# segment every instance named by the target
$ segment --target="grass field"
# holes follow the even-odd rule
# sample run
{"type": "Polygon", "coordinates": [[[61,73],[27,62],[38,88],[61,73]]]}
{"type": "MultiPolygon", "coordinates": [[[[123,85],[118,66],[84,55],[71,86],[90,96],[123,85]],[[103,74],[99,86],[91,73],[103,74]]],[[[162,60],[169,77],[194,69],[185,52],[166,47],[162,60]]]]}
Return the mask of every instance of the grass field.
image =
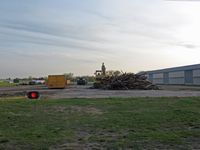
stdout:
{"type": "Polygon", "coordinates": [[[5,82],[0,82],[0,87],[4,87],[15,86],[17,84],[5,82]]]}
{"type": "Polygon", "coordinates": [[[0,100],[0,149],[70,149],[119,149],[179,149],[200,149],[200,98],[130,98],[128,99],[74,99],[52,100],[42,100],[32,101],[23,99],[13,100],[0,100]]]}

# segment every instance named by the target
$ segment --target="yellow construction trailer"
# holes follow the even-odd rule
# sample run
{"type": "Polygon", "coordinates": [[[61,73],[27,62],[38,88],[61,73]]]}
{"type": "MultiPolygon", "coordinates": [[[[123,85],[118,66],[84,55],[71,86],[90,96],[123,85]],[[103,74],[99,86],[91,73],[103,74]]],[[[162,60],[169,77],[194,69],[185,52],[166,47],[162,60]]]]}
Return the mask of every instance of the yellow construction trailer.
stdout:
{"type": "Polygon", "coordinates": [[[65,75],[49,75],[48,78],[47,85],[49,89],[64,89],[66,86],[68,82],[68,80],[66,80],[65,75]]]}

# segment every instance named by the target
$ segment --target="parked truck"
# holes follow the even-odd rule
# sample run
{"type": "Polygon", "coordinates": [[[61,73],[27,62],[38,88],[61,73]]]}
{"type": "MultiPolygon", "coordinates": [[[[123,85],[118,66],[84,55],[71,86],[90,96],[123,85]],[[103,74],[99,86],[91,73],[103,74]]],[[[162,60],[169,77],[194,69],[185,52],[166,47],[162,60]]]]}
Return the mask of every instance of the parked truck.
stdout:
{"type": "Polygon", "coordinates": [[[87,83],[86,79],[80,77],[80,78],[77,79],[77,85],[86,85],[87,83]]]}

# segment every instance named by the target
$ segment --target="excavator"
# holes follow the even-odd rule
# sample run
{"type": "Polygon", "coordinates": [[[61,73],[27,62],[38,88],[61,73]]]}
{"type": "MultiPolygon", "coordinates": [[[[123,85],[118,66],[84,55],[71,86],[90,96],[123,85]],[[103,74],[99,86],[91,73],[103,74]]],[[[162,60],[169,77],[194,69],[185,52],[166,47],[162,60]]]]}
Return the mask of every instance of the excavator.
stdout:
{"type": "Polygon", "coordinates": [[[99,84],[101,79],[106,76],[106,68],[104,63],[102,63],[101,70],[96,70],[94,74],[95,74],[95,78],[94,87],[98,87],[99,84]]]}

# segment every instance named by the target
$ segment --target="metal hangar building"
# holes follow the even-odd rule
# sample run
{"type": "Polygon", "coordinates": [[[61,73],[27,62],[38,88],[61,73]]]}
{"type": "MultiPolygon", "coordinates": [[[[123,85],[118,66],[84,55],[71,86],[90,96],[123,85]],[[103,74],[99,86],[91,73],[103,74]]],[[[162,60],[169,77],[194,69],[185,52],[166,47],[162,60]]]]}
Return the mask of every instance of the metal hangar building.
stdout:
{"type": "Polygon", "coordinates": [[[196,64],[194,65],[185,66],[170,68],[157,70],[149,71],[146,72],[147,74],[148,79],[155,84],[161,84],[178,85],[200,85],[200,64],[196,64]]]}

